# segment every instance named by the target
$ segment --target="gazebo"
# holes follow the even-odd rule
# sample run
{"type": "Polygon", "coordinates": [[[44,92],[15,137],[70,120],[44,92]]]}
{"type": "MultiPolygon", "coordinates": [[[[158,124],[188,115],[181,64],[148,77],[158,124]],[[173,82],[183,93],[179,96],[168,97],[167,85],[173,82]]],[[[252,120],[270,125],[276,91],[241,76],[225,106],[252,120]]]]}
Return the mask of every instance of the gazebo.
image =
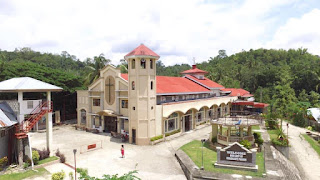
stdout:
{"type": "Polygon", "coordinates": [[[230,117],[220,118],[216,120],[212,120],[211,122],[212,128],[212,138],[216,138],[218,143],[222,145],[227,146],[232,143],[235,142],[240,142],[243,140],[248,140],[251,144],[254,143],[254,137],[252,131],[252,126],[259,125],[261,121],[252,116],[238,116],[236,117],[230,117]]]}
{"type": "Polygon", "coordinates": [[[51,98],[51,92],[56,91],[54,92],[62,91],[63,89],[54,85],[37,80],[33,78],[27,77],[17,77],[19,78],[14,78],[0,82],[0,93],[18,93],[18,100],[0,100],[2,101],[6,101],[16,114],[17,116],[18,124],[16,127],[16,131],[15,135],[18,140],[19,158],[19,164],[22,164],[22,152],[23,150],[22,139],[28,137],[27,133],[31,130],[34,125],[44,116],[46,116],[46,132],[47,148],[52,151],[52,112],[53,108],[51,98]],[[44,100],[40,99],[36,100],[24,100],[23,94],[27,92],[46,93],[46,99],[44,100]],[[28,119],[24,119],[26,115],[30,115],[28,119]]]}

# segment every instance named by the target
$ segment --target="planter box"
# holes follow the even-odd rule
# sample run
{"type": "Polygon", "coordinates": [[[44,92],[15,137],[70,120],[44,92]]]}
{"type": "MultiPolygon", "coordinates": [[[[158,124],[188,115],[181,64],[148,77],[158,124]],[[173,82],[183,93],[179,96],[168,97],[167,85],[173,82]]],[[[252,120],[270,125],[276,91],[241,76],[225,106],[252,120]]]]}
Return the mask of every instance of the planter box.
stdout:
{"type": "Polygon", "coordinates": [[[156,141],[150,141],[150,144],[153,145],[157,144],[163,141],[163,137],[162,139],[154,140],[156,141]]]}

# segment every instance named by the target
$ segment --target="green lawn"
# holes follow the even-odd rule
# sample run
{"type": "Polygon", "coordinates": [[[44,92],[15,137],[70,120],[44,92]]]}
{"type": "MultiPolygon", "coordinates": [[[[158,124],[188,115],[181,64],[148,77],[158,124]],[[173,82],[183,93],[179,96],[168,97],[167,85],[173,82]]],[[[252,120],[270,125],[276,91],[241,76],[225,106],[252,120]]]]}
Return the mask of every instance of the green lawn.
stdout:
{"type": "Polygon", "coordinates": [[[252,126],[252,130],[260,130],[260,126],[258,125],[254,126],[252,126]]]}
{"type": "Polygon", "coordinates": [[[39,161],[37,165],[45,164],[46,163],[59,159],[58,157],[54,156],[47,158],[39,161]]]}
{"type": "Polygon", "coordinates": [[[320,146],[318,142],[316,141],[311,137],[306,134],[301,135],[305,138],[305,139],[311,146],[318,154],[320,157],[320,146]]]}
{"type": "Polygon", "coordinates": [[[270,139],[277,139],[278,137],[278,130],[276,129],[274,130],[267,130],[268,133],[270,137],[270,139]]]}
{"type": "MultiPolygon", "coordinates": [[[[216,168],[215,169],[214,164],[217,160],[217,154],[214,150],[209,149],[207,144],[205,144],[205,147],[203,151],[204,155],[204,168],[206,171],[224,173],[233,174],[237,174],[253,176],[257,176],[261,177],[264,172],[264,165],[263,152],[261,152],[257,153],[257,158],[258,172],[254,172],[242,170],[235,170],[223,168],[216,168]]],[[[193,161],[198,167],[201,167],[202,157],[201,145],[201,141],[195,140],[191,142],[181,147],[181,148],[193,161]]]]}
{"type": "Polygon", "coordinates": [[[21,173],[15,173],[2,175],[0,176],[0,180],[21,180],[27,178],[29,178],[35,176],[43,176],[47,174],[49,174],[49,172],[44,168],[40,168],[36,169],[37,171],[38,172],[31,170],[29,170],[25,172],[21,173]]]}

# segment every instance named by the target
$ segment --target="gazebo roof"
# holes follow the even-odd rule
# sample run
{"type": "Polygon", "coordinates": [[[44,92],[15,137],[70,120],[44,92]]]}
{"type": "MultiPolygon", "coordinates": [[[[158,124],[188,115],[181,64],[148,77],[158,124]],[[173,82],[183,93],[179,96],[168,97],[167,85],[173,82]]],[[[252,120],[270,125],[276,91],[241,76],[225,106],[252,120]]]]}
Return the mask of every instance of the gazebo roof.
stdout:
{"type": "Polygon", "coordinates": [[[41,81],[33,78],[27,77],[17,77],[19,78],[14,78],[0,82],[0,92],[38,92],[57,91],[61,91],[64,90],[60,87],[47,83],[41,81]]]}
{"type": "Polygon", "coordinates": [[[228,117],[224,118],[220,118],[216,120],[212,120],[211,123],[211,124],[215,124],[225,126],[239,126],[246,127],[251,126],[258,125],[260,124],[260,120],[250,118],[246,117],[228,117]]]}

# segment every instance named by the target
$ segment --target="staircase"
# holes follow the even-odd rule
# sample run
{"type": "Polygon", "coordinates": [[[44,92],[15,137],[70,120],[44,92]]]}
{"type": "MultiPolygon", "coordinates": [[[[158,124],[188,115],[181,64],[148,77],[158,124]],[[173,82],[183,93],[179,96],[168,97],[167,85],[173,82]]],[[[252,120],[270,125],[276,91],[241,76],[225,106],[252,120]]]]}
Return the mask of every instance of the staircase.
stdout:
{"type": "Polygon", "coordinates": [[[33,127],[46,113],[51,112],[52,112],[53,108],[53,106],[52,101],[47,102],[49,101],[43,103],[38,106],[30,113],[31,115],[28,119],[19,124],[16,125],[16,131],[15,135],[17,139],[22,139],[27,137],[27,134],[33,127]]]}

